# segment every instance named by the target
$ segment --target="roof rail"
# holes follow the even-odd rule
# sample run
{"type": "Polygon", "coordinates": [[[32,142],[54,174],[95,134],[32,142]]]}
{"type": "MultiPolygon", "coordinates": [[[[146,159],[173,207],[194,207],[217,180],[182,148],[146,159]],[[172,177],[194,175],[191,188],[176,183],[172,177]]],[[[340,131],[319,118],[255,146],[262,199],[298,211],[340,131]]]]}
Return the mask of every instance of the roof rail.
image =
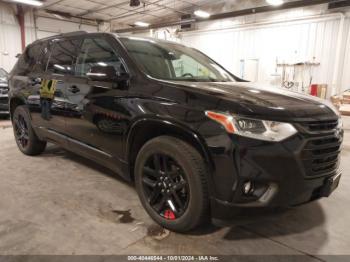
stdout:
{"type": "Polygon", "coordinates": [[[85,31],[72,31],[74,32],[62,33],[58,35],[60,36],[74,36],[87,34],[87,32],[85,31]]]}
{"type": "Polygon", "coordinates": [[[83,31],[75,31],[73,32],[63,33],[51,36],[50,36],[43,38],[35,40],[33,43],[44,41],[50,40],[64,36],[75,36],[84,35],[88,33],[89,32],[83,31]]]}

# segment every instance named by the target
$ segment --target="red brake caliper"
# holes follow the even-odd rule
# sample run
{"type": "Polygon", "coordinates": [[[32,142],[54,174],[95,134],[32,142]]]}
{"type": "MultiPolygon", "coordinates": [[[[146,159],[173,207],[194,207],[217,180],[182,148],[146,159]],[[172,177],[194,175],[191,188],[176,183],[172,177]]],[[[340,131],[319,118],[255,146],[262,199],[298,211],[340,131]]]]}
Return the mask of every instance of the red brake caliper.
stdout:
{"type": "Polygon", "coordinates": [[[170,209],[166,209],[168,210],[165,210],[164,215],[165,218],[169,220],[175,220],[176,218],[174,213],[170,209]]]}

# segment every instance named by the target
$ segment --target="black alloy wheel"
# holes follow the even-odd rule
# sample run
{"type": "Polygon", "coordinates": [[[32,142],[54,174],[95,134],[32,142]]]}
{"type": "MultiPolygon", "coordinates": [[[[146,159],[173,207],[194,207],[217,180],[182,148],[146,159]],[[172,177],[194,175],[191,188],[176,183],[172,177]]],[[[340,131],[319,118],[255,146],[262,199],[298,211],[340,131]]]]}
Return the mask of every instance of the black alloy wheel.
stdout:
{"type": "Polygon", "coordinates": [[[138,153],[134,167],[135,181],[136,188],[141,202],[143,206],[152,219],[160,225],[173,231],[180,232],[187,232],[199,226],[205,222],[209,222],[210,214],[209,193],[207,180],[209,173],[207,165],[201,154],[190,144],[178,138],[169,136],[160,136],[150,140],[142,147],[138,153]]]}
{"type": "Polygon", "coordinates": [[[45,150],[47,142],[43,141],[38,138],[31,124],[31,119],[27,107],[23,105],[16,107],[13,113],[12,117],[12,121],[14,134],[16,141],[18,147],[21,152],[27,155],[31,155],[32,156],[41,154],[45,150]]]}
{"type": "Polygon", "coordinates": [[[173,220],[180,218],[185,212],[189,202],[190,194],[188,183],[184,175],[184,172],[177,162],[169,156],[164,154],[154,154],[149,157],[143,168],[143,175],[142,180],[145,194],[150,205],[158,214],[166,219],[173,220]]]}
{"type": "Polygon", "coordinates": [[[29,143],[29,131],[28,126],[23,116],[24,115],[19,115],[15,117],[13,121],[14,122],[14,126],[15,136],[19,146],[24,150],[25,150],[29,143]]]}

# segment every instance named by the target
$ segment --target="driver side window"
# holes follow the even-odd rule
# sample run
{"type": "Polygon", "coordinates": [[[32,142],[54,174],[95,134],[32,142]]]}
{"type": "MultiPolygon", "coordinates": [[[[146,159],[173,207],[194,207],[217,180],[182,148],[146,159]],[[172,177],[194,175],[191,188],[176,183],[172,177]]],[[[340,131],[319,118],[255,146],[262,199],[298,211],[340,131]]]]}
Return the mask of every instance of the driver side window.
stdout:
{"type": "Polygon", "coordinates": [[[187,76],[197,78],[211,78],[216,79],[216,76],[206,67],[201,64],[190,57],[186,55],[181,55],[179,59],[176,60],[172,60],[172,62],[174,69],[176,77],[180,77],[187,76]]]}
{"type": "Polygon", "coordinates": [[[88,76],[92,72],[95,74],[99,74],[99,69],[102,73],[107,72],[113,72],[113,74],[118,75],[126,72],[126,71],[119,57],[110,45],[105,39],[101,38],[89,38],[84,40],[82,47],[77,59],[75,74],[77,76],[88,76]]]}

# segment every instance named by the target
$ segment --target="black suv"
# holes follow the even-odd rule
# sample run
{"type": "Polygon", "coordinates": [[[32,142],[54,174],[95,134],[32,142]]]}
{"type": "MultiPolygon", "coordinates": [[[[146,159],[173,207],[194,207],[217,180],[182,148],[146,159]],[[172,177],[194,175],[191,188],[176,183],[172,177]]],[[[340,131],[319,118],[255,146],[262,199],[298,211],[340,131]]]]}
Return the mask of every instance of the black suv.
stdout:
{"type": "Polygon", "coordinates": [[[0,116],[3,115],[7,115],[9,114],[8,101],[8,74],[4,69],[0,68],[0,116]]]}
{"type": "Polygon", "coordinates": [[[276,88],[256,86],[234,76],[217,63],[199,51],[179,44],[152,39],[132,37],[120,37],[115,34],[75,32],[39,40],[28,46],[10,74],[10,109],[16,141],[20,150],[26,155],[37,155],[43,152],[47,142],[53,142],[90,159],[94,160],[115,171],[128,180],[134,181],[141,201],[148,214],[162,226],[175,231],[189,231],[210,218],[221,221],[231,218],[229,210],[245,207],[290,207],[330,195],[340,181],[339,156],[343,135],[340,118],[333,106],[322,100],[276,88]]]}

